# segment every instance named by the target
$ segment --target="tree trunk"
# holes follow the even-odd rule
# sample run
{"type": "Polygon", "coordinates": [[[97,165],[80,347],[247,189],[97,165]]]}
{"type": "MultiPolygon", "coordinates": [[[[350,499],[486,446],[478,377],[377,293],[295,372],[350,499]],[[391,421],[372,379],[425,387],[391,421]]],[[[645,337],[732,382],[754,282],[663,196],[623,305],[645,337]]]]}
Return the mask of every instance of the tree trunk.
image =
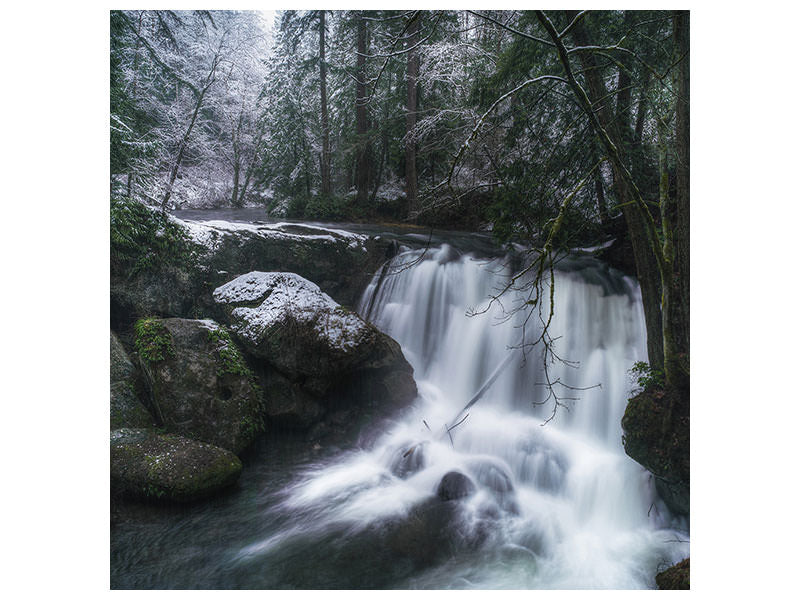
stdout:
{"type": "Polygon", "coordinates": [[[185,151],[188,145],[189,139],[198,115],[203,103],[204,97],[211,84],[206,85],[198,96],[190,122],[184,135],[180,143],[178,153],[170,173],[170,177],[164,197],[161,204],[162,211],[166,209],[169,200],[173,189],[174,183],[178,173],[185,151]]]}
{"type": "MultiPolygon", "coordinates": [[[[407,87],[406,123],[405,162],[405,173],[407,212],[409,217],[418,210],[417,189],[416,151],[416,145],[413,139],[413,130],[416,124],[417,108],[417,80],[419,73],[419,57],[417,49],[411,49],[407,54],[406,83],[407,87]]],[[[418,39],[420,16],[418,12],[414,17],[414,21],[409,28],[407,47],[411,48],[416,44],[418,39]]]]}
{"type": "Polygon", "coordinates": [[[678,63],[674,75],[674,88],[677,92],[675,140],[676,190],[671,227],[672,248],[670,280],[665,283],[664,307],[665,311],[665,376],[667,385],[679,389],[687,389],[689,384],[689,176],[689,67],[689,11],[675,11],[673,19],[674,55],[678,63]]]}
{"type": "Polygon", "coordinates": [[[321,118],[322,138],[322,152],[320,164],[321,172],[321,194],[324,198],[330,196],[331,189],[330,170],[329,126],[328,115],[326,70],[325,53],[325,10],[319,10],[319,53],[320,75],[321,118]]]}
{"type": "Polygon", "coordinates": [[[358,14],[357,30],[356,109],[356,125],[357,147],[356,174],[357,204],[363,210],[367,209],[369,194],[370,152],[368,137],[368,122],[366,82],[367,29],[363,11],[358,14]]]}
{"type": "MultiPolygon", "coordinates": [[[[648,362],[653,369],[663,369],[664,359],[661,304],[661,276],[659,266],[648,236],[645,216],[641,214],[640,209],[634,202],[633,191],[623,171],[625,158],[610,156],[614,178],[614,188],[625,219],[632,245],[638,278],[642,296],[647,336],[648,362]]],[[[586,80],[588,99],[592,105],[585,110],[593,111],[600,125],[604,129],[620,153],[624,148],[618,133],[622,129],[603,100],[607,95],[607,90],[602,80],[594,55],[589,52],[579,52],[579,56],[586,80]]],[[[581,21],[572,28],[572,35],[578,47],[590,45],[588,36],[581,21]]],[[[575,12],[567,15],[570,21],[574,18],[575,12]]]]}
{"type": "MultiPolygon", "coordinates": [[[[596,168],[594,175],[595,191],[597,201],[597,205],[600,221],[603,229],[607,229],[609,225],[610,221],[607,204],[604,191],[603,175],[600,168],[596,168]]],[[[593,139],[593,155],[592,162],[597,163],[600,158],[597,149],[596,143],[593,139]]]]}

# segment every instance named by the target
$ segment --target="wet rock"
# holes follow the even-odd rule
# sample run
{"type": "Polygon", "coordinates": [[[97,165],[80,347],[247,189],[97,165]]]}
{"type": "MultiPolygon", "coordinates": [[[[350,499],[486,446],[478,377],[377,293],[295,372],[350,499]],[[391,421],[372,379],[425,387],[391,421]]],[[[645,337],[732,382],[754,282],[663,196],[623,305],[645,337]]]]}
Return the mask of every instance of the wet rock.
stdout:
{"type": "Polygon", "coordinates": [[[150,392],[153,411],[168,431],[225,448],[238,454],[251,444],[263,429],[263,408],[258,387],[241,353],[227,332],[212,320],[173,319],[144,319],[137,322],[135,343],[150,392]]]}
{"type": "Polygon", "coordinates": [[[689,515],[689,427],[688,396],[674,390],[667,392],[663,390],[654,389],[641,392],[629,401],[621,423],[623,430],[623,445],[627,454],[654,474],[657,483],[656,487],[665,503],[674,514],[689,515]]]}
{"type": "Polygon", "coordinates": [[[110,443],[111,484],[113,493],[148,500],[166,500],[178,502],[187,502],[207,497],[236,482],[242,470],[242,464],[237,456],[228,450],[172,434],[157,434],[154,430],[122,428],[111,432],[110,443]]]}
{"type": "MultiPolygon", "coordinates": [[[[487,461],[476,461],[470,465],[470,471],[475,477],[479,485],[488,490],[498,503],[499,507],[505,511],[514,514],[519,514],[519,507],[516,501],[514,487],[511,477],[502,465],[487,461]]],[[[487,515],[493,518],[494,515],[487,515]]]]}
{"type": "Polygon", "coordinates": [[[468,536],[461,526],[461,511],[458,503],[444,502],[435,497],[416,505],[404,519],[394,521],[389,524],[384,534],[386,544],[392,553],[410,559],[419,567],[427,567],[456,554],[459,549],[465,547],[468,536]]]}
{"type": "Polygon", "coordinates": [[[482,461],[470,464],[470,469],[474,474],[479,484],[498,494],[507,494],[514,492],[514,487],[509,474],[499,465],[486,461],[482,461]]]}
{"type": "Polygon", "coordinates": [[[316,398],[296,384],[274,371],[269,375],[264,387],[265,413],[270,422],[280,427],[292,429],[305,429],[318,422],[325,412],[323,407],[316,398]]]}
{"type": "Polygon", "coordinates": [[[425,443],[409,443],[401,446],[393,455],[390,467],[390,472],[397,477],[401,479],[406,479],[424,468],[426,463],[425,456],[425,443]]]}
{"type": "Polygon", "coordinates": [[[444,475],[437,488],[436,494],[439,499],[445,501],[456,500],[470,496],[475,493],[476,487],[470,478],[463,474],[457,471],[451,471],[444,475]]]}

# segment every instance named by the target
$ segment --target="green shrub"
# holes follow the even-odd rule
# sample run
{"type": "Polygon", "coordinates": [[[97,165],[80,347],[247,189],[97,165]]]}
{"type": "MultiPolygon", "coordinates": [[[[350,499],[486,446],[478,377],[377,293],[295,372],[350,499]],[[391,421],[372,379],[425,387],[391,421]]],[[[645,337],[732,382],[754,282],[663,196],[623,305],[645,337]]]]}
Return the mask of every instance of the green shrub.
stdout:
{"type": "Polygon", "coordinates": [[[662,370],[651,368],[649,364],[642,361],[637,361],[629,371],[632,381],[634,381],[638,387],[638,390],[647,391],[658,388],[663,388],[664,384],[664,374],[662,370]]]}
{"type": "Polygon", "coordinates": [[[200,247],[190,240],[185,230],[165,213],[148,207],[138,201],[128,198],[112,198],[110,213],[111,273],[131,277],[140,272],[157,269],[167,265],[191,268],[194,264],[200,247]]]}
{"type": "Polygon", "coordinates": [[[306,204],[304,212],[304,217],[310,219],[335,220],[333,221],[343,220],[351,217],[352,213],[352,208],[350,199],[346,197],[326,197],[316,196],[309,199],[306,204]]]}

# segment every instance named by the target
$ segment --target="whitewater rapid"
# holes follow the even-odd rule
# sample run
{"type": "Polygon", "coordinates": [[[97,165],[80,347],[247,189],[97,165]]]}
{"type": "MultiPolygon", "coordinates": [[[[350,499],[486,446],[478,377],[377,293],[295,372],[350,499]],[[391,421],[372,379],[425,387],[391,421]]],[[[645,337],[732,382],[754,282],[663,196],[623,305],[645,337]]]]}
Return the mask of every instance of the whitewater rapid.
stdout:
{"type": "MultiPolygon", "coordinates": [[[[623,453],[620,420],[632,388],[628,372],[635,361],[646,360],[644,321],[637,282],[593,261],[570,260],[555,270],[554,315],[549,331],[560,359],[547,364],[550,379],[562,405],[555,409],[546,380],[539,346],[524,355],[519,349],[526,309],[510,316],[509,312],[529,297],[509,293],[484,313],[468,317],[469,311],[481,311],[512,273],[506,260],[477,258],[446,245],[434,249],[404,251],[372,279],[358,308],[362,316],[398,341],[414,369],[420,395],[412,407],[370,446],[342,454],[333,462],[312,467],[284,493],[281,509],[294,517],[281,531],[241,548],[234,560],[242,564],[284,551],[287,546],[323,540],[328,552],[345,552],[349,541],[359,539],[357,555],[373,553],[392,563],[392,551],[409,552],[403,537],[417,522],[438,523],[419,508],[430,507],[443,476],[454,470],[469,477],[476,492],[458,501],[458,509],[442,522],[447,531],[424,531],[413,540],[420,552],[435,558],[398,571],[393,579],[374,578],[375,587],[411,588],[572,589],[653,587],[655,573],[689,555],[687,522],[671,515],[655,493],[650,474],[623,453]],[[459,416],[460,411],[513,352],[514,356],[475,404],[459,416]],[[444,552],[426,546],[446,544],[444,552]]],[[[525,340],[535,340],[542,328],[535,316],[527,322],[525,340]]],[[[370,588],[370,570],[382,568],[379,559],[356,580],[370,588]]],[[[549,286],[544,287],[543,314],[548,315],[549,286]]]]}

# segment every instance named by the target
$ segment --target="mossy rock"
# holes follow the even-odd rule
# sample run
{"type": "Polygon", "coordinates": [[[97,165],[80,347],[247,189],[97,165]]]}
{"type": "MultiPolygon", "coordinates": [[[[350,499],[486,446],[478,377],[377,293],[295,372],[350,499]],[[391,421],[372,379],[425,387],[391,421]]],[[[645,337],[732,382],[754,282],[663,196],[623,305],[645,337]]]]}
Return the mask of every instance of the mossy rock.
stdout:
{"type": "Polygon", "coordinates": [[[260,389],[241,352],[227,332],[212,320],[172,319],[145,319],[137,323],[135,342],[148,388],[153,412],[168,431],[225,448],[238,454],[248,447],[263,430],[263,405],[260,389]]]}
{"type": "Polygon", "coordinates": [[[138,398],[135,385],[136,371],[134,366],[115,334],[111,331],[110,346],[110,426],[111,430],[125,427],[134,428],[151,427],[155,424],[153,418],[138,398]]]}
{"type": "Polygon", "coordinates": [[[155,430],[122,428],[111,432],[111,484],[113,493],[147,500],[160,501],[189,502],[207,497],[235,483],[242,471],[242,464],[238,457],[228,450],[172,434],[158,434],[155,430]]]}
{"type": "Polygon", "coordinates": [[[679,392],[660,389],[652,389],[640,393],[630,400],[622,419],[623,445],[628,455],[653,473],[656,478],[656,488],[668,507],[676,514],[689,514],[689,478],[690,474],[688,398],[683,397],[679,392]]]}
{"type": "Polygon", "coordinates": [[[682,561],[660,573],[656,574],[656,584],[660,590],[690,590],[690,559],[687,558],[682,561]]]}

